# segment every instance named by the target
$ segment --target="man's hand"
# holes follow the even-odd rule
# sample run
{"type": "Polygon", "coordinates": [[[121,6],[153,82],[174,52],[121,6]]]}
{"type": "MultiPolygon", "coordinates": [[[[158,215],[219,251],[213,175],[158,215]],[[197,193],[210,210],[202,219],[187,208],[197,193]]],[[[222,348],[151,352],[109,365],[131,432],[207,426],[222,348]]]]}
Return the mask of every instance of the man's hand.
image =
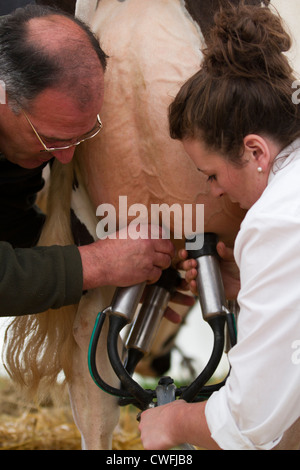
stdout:
{"type": "Polygon", "coordinates": [[[141,225],[140,230],[141,238],[135,239],[131,239],[127,231],[127,228],[115,234],[117,238],[108,238],[104,240],[100,240],[90,245],[79,247],[83,268],[83,290],[106,285],[110,285],[123,287],[137,284],[143,282],[154,283],[160,278],[162,271],[170,266],[171,261],[175,254],[175,248],[171,241],[162,238],[162,231],[157,227],[157,238],[151,240],[151,233],[153,236],[153,228],[149,225],[141,225]]]}

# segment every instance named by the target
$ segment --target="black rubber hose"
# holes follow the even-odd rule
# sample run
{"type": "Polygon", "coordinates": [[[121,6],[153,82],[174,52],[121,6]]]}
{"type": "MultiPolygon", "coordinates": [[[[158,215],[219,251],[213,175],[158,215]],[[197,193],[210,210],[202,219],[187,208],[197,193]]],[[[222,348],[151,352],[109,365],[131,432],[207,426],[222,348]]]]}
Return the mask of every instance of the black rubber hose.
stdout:
{"type": "Polygon", "coordinates": [[[234,314],[232,313],[230,313],[226,315],[228,330],[231,347],[233,347],[236,345],[237,341],[236,327],[234,314]]]}
{"type": "Polygon", "coordinates": [[[109,358],[112,366],[122,385],[122,389],[126,390],[132,396],[133,396],[140,405],[141,409],[146,409],[154,396],[154,392],[151,390],[144,390],[128,373],[119,357],[118,348],[118,342],[119,334],[122,329],[127,323],[127,319],[114,315],[109,316],[110,323],[109,328],[107,347],[109,358]]]}
{"type": "Polygon", "coordinates": [[[98,372],[96,364],[96,353],[99,339],[106,316],[105,312],[101,312],[101,315],[97,318],[92,337],[89,349],[89,354],[88,358],[89,366],[90,373],[94,381],[101,389],[109,394],[113,395],[118,397],[131,398],[131,394],[127,391],[118,389],[107,384],[101,377],[98,372]]]}
{"type": "Polygon", "coordinates": [[[126,369],[130,376],[132,376],[133,375],[137,365],[143,358],[145,354],[137,349],[132,348],[128,350],[128,352],[126,364],[126,369]]]}
{"type": "Polygon", "coordinates": [[[213,350],[209,361],[206,366],[202,372],[183,392],[180,398],[188,402],[192,402],[197,396],[201,394],[201,390],[213,375],[221,360],[224,350],[224,345],[225,341],[224,334],[224,328],[226,319],[225,316],[219,316],[212,319],[208,322],[212,329],[214,334],[214,341],[213,350]]]}

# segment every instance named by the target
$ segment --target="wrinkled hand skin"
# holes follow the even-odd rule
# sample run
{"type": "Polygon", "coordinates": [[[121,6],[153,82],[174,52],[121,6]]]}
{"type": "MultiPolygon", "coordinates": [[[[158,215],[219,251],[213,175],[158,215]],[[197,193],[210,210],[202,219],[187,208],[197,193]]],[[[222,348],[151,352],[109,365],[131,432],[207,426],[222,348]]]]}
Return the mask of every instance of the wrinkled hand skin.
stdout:
{"type": "Polygon", "coordinates": [[[124,287],[144,282],[153,283],[159,279],[163,270],[170,266],[175,253],[175,249],[173,244],[170,240],[159,238],[151,239],[150,235],[153,228],[148,225],[144,225],[140,227],[140,232],[146,236],[136,239],[131,239],[127,232],[127,228],[119,232],[115,238],[109,238],[97,241],[92,244],[87,246],[79,247],[82,260],[83,269],[84,289],[89,289],[105,285],[109,286],[116,285],[124,287]]]}

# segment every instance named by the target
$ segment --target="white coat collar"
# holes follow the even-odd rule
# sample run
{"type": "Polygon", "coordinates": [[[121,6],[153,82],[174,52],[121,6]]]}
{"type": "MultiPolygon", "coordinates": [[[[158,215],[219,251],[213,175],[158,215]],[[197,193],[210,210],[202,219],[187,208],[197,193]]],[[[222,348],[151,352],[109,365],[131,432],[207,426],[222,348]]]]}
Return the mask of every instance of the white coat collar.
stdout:
{"type": "Polygon", "coordinates": [[[287,165],[293,160],[296,158],[300,158],[300,138],[298,138],[289,145],[282,150],[275,158],[272,169],[271,169],[268,181],[268,185],[276,175],[276,173],[287,165]]]}

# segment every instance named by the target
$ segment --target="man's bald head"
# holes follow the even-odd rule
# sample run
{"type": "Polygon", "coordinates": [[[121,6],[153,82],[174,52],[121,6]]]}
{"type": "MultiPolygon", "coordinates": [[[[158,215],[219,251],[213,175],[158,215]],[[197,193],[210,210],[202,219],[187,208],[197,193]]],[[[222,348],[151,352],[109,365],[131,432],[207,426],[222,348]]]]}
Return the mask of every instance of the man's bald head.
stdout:
{"type": "Polygon", "coordinates": [[[36,96],[47,88],[56,88],[77,100],[79,107],[86,107],[95,93],[104,94],[100,83],[103,83],[103,72],[106,66],[106,57],[97,40],[85,24],[66,14],[47,8],[30,5],[24,9],[20,9],[0,23],[0,78],[5,84],[9,103],[16,112],[19,108],[30,109],[30,103],[36,96]]]}

